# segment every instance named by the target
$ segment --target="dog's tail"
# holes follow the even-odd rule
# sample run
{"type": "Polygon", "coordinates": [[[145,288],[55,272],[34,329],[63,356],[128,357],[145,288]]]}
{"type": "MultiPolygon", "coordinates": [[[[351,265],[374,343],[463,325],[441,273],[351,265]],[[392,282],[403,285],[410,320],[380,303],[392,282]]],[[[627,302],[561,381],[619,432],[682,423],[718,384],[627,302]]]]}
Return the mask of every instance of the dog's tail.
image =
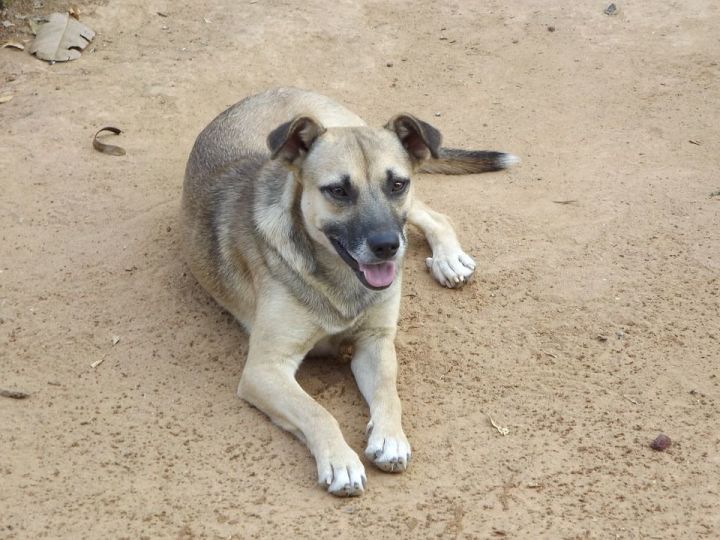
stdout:
{"type": "Polygon", "coordinates": [[[474,151],[446,148],[439,148],[438,157],[429,159],[422,164],[419,172],[423,173],[453,175],[474,174],[495,171],[505,169],[519,162],[519,158],[512,154],[493,151],[474,151]]]}

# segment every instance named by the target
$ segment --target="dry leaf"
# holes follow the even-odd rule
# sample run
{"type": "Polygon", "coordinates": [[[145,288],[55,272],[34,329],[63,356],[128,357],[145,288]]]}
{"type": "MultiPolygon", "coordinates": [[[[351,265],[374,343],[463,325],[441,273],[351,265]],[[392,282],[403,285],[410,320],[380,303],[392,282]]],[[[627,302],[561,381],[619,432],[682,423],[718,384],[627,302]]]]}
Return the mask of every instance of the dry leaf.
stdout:
{"type": "Polygon", "coordinates": [[[95,35],[94,31],[78,21],[72,18],[68,14],[54,13],[49,16],[48,22],[39,27],[37,35],[30,48],[30,53],[35,55],[39,58],[50,62],[74,60],[80,57],[80,51],[85,48],[95,35]]]}
{"type": "Polygon", "coordinates": [[[14,96],[11,94],[8,94],[0,96],[0,104],[8,102],[13,99],[14,96]]]}
{"type": "Polygon", "coordinates": [[[104,143],[98,140],[97,138],[100,133],[104,131],[108,131],[118,135],[122,133],[120,129],[113,127],[104,127],[97,131],[94,137],[93,142],[93,146],[97,151],[116,156],[121,156],[126,154],[125,150],[121,147],[104,143]]]}
{"type": "Polygon", "coordinates": [[[27,22],[33,35],[37,35],[39,29],[41,25],[41,24],[38,20],[32,19],[28,19],[27,22]]]}
{"type": "Polygon", "coordinates": [[[3,42],[0,46],[0,48],[14,48],[20,50],[24,50],[24,45],[18,42],[6,41],[7,42],[3,42]]]}

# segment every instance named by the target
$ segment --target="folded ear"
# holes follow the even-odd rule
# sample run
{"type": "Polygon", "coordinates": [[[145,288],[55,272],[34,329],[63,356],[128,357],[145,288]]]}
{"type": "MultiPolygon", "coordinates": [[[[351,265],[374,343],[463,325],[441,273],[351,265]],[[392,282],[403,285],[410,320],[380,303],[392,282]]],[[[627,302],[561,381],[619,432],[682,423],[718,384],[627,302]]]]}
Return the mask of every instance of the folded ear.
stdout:
{"type": "Polygon", "coordinates": [[[394,116],[384,127],[395,132],[406,150],[415,164],[417,164],[430,158],[437,158],[442,140],[441,133],[431,125],[420,120],[409,114],[402,114],[394,116]]]}
{"type": "Polygon", "coordinates": [[[325,128],[313,118],[308,116],[298,116],[292,120],[279,126],[270,133],[267,139],[267,144],[271,152],[271,159],[280,159],[292,165],[299,165],[309,151],[316,138],[325,132],[325,128]]]}

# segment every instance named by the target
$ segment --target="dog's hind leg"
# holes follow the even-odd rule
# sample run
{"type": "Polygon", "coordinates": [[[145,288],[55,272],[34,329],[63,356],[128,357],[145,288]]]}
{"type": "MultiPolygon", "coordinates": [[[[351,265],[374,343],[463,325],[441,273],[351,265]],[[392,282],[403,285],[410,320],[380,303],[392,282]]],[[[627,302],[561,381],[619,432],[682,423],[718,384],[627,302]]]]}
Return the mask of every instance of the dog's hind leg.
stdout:
{"type": "Polygon", "coordinates": [[[432,256],[426,259],[426,263],[434,278],[442,285],[449,288],[461,287],[470,279],[474,272],[476,266],[474,260],[462,250],[456,234],[448,217],[429,208],[416,199],[408,215],[408,221],[419,228],[424,234],[431,248],[432,256]]]}
{"type": "Polygon", "coordinates": [[[281,293],[272,298],[264,297],[259,302],[258,310],[250,340],[248,357],[238,389],[238,395],[268,415],[274,423],[294,434],[307,445],[316,460],[319,483],[331,493],[338,496],[357,496],[364,492],[366,477],[364,467],[358,456],[344,440],[338,423],[333,416],[302,389],[294,377],[303,358],[322,334],[317,327],[308,321],[307,314],[288,296],[281,293]]]}
{"type": "Polygon", "coordinates": [[[396,389],[397,375],[397,363],[394,343],[399,305],[399,295],[388,305],[375,306],[368,316],[367,323],[357,330],[355,337],[355,353],[351,364],[351,368],[360,390],[370,409],[370,421],[368,425],[368,441],[365,454],[377,467],[386,472],[401,472],[407,469],[411,455],[411,448],[402,427],[401,418],[401,403],[396,389]]]}

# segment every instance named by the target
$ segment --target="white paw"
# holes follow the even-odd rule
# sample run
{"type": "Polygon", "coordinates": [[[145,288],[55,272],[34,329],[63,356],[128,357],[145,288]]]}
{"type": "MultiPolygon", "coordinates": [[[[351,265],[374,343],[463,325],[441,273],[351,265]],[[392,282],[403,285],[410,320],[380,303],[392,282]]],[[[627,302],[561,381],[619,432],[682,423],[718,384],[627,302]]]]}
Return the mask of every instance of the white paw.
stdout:
{"type": "Polygon", "coordinates": [[[348,447],[340,451],[329,452],[327,456],[317,458],[318,476],[318,482],[327,489],[329,493],[340,497],[359,496],[363,494],[367,481],[364,467],[357,455],[348,447]]]}
{"type": "Polygon", "coordinates": [[[426,259],[426,264],[435,279],[442,285],[449,288],[456,288],[461,287],[469,281],[475,270],[475,263],[473,259],[460,249],[456,249],[445,254],[440,254],[426,259]]]}
{"type": "Polygon", "coordinates": [[[364,455],[380,469],[386,472],[392,472],[397,473],[405,471],[409,464],[411,457],[411,447],[405,435],[401,430],[394,434],[387,433],[377,428],[373,428],[373,424],[371,421],[368,425],[369,439],[364,455]]]}

